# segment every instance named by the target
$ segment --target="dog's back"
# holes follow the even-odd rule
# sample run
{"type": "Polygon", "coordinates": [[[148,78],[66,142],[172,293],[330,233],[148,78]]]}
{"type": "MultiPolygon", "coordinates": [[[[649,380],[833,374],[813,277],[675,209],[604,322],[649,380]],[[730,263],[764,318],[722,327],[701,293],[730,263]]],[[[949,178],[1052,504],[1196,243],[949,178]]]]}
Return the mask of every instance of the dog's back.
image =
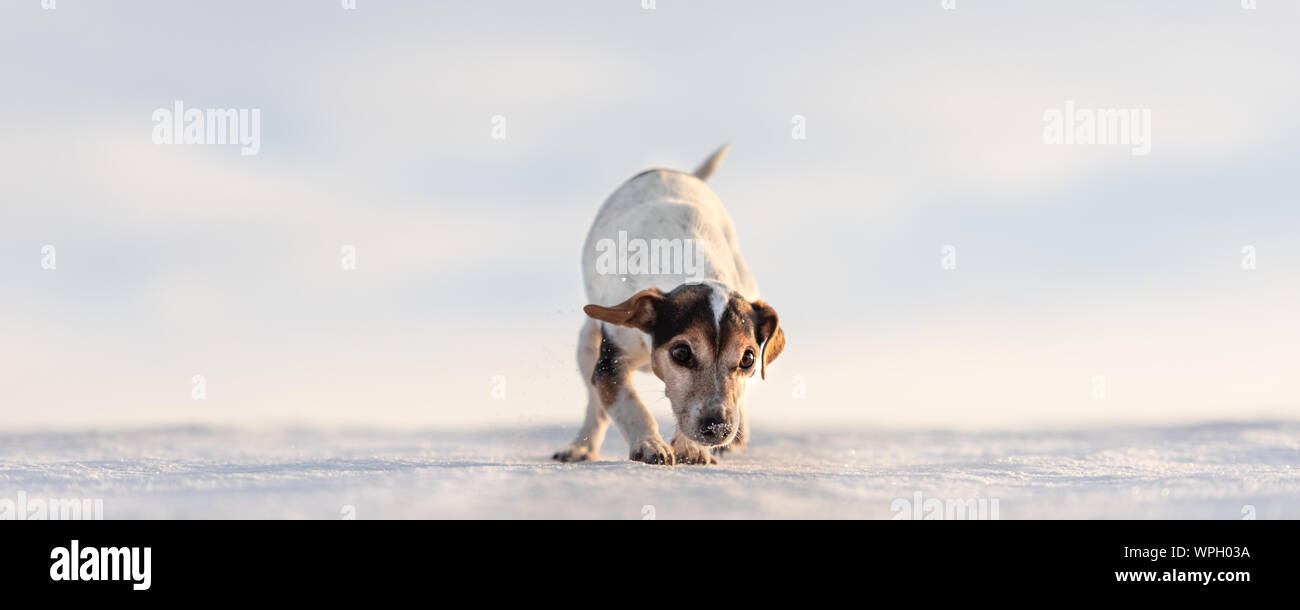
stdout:
{"type": "Polygon", "coordinates": [[[726,151],[724,147],[707,160],[692,174],[673,170],[657,169],[645,171],[627,181],[606,200],[593,223],[584,246],[583,265],[587,298],[594,303],[619,303],[642,289],[655,287],[668,292],[682,284],[708,281],[719,282],[749,299],[758,299],[757,288],[740,253],[733,224],[720,199],[704,181],[713,173],[726,151]],[[634,260],[639,247],[644,259],[627,261],[629,254],[634,260]],[[622,267],[612,269],[611,256],[622,267]]]}

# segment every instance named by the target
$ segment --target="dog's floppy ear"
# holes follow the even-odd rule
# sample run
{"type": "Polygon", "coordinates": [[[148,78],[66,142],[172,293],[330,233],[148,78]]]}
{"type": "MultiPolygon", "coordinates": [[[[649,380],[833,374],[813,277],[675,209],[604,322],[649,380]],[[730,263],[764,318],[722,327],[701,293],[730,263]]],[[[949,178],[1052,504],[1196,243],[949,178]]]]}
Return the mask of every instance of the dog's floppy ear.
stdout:
{"type": "Polygon", "coordinates": [[[591,304],[584,306],[584,311],[589,317],[604,322],[638,329],[648,333],[652,332],[656,319],[656,310],[664,299],[663,292],[656,287],[640,291],[622,303],[611,307],[607,307],[591,304]]]}
{"type": "Polygon", "coordinates": [[[779,317],[773,308],[762,300],[757,300],[751,303],[755,320],[756,338],[762,347],[760,372],[762,379],[766,378],[766,367],[768,363],[774,360],[782,353],[785,343],[785,337],[784,332],[779,323],[779,317]]]}

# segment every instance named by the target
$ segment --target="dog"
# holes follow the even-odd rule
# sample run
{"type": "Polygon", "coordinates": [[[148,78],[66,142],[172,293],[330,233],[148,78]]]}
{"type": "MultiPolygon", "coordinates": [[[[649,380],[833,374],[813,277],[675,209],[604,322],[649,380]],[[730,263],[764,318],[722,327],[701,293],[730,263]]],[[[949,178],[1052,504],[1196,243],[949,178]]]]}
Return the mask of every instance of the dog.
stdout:
{"type": "Polygon", "coordinates": [[[631,460],[653,464],[714,464],[717,455],[744,449],[751,438],[743,401],[748,382],[756,372],[765,379],[767,366],[782,353],[786,339],[776,311],[759,298],[757,286],[739,251],[734,226],[719,197],[705,184],[729,149],[725,145],[691,173],[653,168],[630,178],[603,203],[591,227],[582,253],[588,318],[580,331],[577,354],[579,370],[589,390],[585,421],[573,443],[552,456],[560,462],[596,461],[611,418],[629,445],[631,460]],[[677,426],[671,443],[664,443],[653,416],[631,385],[636,370],[650,371],[663,381],[677,426]],[[643,245],[652,244],[613,265],[612,245],[643,245]],[[682,261],[670,260],[675,253],[682,261]]]}

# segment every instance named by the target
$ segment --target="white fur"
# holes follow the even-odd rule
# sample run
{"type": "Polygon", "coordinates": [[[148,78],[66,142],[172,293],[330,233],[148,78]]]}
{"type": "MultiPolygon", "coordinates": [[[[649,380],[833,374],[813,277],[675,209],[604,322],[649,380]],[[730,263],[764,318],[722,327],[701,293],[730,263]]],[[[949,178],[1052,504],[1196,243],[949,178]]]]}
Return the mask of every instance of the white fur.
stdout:
{"type": "Polygon", "coordinates": [[[584,283],[589,303],[609,306],[620,303],[643,289],[657,287],[666,292],[688,282],[713,281],[735,291],[748,300],[759,299],[757,287],[739,251],[734,226],[720,199],[703,181],[690,174],[669,170],[651,170],[632,178],[612,194],[600,209],[589,232],[583,252],[584,283]],[[693,240],[700,248],[700,273],[695,276],[684,274],[629,275],[601,274],[596,271],[597,243],[603,239],[617,239],[620,231],[626,231],[629,238],[693,240]]]}
{"type": "Polygon", "coordinates": [[[730,290],[724,285],[717,282],[706,282],[712,289],[710,296],[710,303],[712,311],[714,315],[715,329],[720,331],[721,320],[730,297],[730,290]]]}

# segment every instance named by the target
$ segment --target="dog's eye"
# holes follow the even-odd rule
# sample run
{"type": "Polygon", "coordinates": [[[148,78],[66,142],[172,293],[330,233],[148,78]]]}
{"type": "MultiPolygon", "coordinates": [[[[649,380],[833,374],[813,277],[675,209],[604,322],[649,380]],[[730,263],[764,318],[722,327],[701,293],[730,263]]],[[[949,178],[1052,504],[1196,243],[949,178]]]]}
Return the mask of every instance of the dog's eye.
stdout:
{"type": "Polygon", "coordinates": [[[748,369],[753,366],[755,358],[754,352],[751,350],[747,350],[743,355],[740,364],[741,368],[748,369]]]}
{"type": "Polygon", "coordinates": [[[688,345],[677,345],[671,349],[670,354],[673,359],[679,363],[685,365],[690,364],[692,357],[692,353],[688,345]]]}

